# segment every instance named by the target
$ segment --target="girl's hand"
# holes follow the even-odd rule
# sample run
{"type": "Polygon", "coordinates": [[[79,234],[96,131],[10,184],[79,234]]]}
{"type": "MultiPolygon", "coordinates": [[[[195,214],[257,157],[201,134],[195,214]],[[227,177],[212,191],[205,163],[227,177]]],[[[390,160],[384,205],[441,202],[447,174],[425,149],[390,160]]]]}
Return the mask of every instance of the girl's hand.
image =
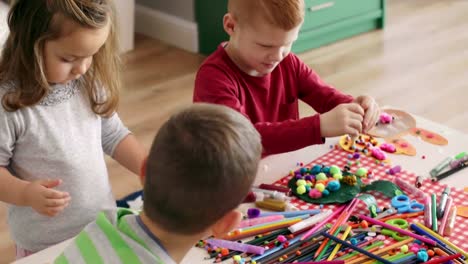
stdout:
{"type": "Polygon", "coordinates": [[[359,104],[355,103],[351,103],[347,104],[341,104],[337,106],[328,112],[320,115],[320,129],[322,137],[331,137],[340,136],[346,134],[353,136],[358,136],[362,131],[362,125],[364,113],[363,108],[359,104]]]}
{"type": "Polygon", "coordinates": [[[52,189],[58,186],[63,182],[58,179],[54,180],[40,180],[29,183],[25,188],[23,192],[23,198],[26,205],[31,207],[40,214],[47,216],[52,217],[56,215],[62,211],[69,203],[71,199],[70,195],[66,192],[59,191],[52,189]]]}
{"type": "Polygon", "coordinates": [[[363,131],[366,132],[370,130],[374,127],[378,120],[380,115],[380,109],[378,105],[374,99],[372,97],[368,96],[359,96],[353,101],[358,104],[363,108],[365,112],[363,124],[363,131]]]}

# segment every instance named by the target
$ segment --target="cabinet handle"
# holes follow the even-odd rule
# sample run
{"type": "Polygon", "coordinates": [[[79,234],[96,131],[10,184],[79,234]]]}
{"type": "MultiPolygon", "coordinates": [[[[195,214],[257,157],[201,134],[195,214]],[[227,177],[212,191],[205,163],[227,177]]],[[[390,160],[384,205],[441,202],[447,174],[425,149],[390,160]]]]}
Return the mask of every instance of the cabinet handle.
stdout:
{"type": "Polygon", "coordinates": [[[308,9],[309,11],[313,12],[329,8],[333,7],[335,4],[335,2],[333,1],[329,1],[331,2],[328,2],[314,6],[309,7],[308,9]]]}

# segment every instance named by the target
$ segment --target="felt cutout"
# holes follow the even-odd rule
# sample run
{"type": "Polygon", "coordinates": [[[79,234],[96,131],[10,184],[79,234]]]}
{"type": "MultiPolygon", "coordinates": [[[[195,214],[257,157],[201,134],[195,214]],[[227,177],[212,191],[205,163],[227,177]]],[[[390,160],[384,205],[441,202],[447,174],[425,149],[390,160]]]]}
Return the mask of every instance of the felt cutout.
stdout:
{"type": "Polygon", "coordinates": [[[423,140],[429,143],[437,145],[446,145],[448,144],[448,140],[436,133],[429,131],[425,129],[415,127],[410,130],[410,134],[414,136],[420,137],[423,140]]]}
{"type": "Polygon", "coordinates": [[[457,206],[457,215],[463,217],[468,218],[468,206],[457,206]]]}
{"type": "Polygon", "coordinates": [[[416,154],[416,150],[414,146],[406,140],[402,138],[386,138],[385,141],[394,145],[396,149],[395,155],[396,154],[401,154],[411,156],[415,156],[416,154]]]}
{"type": "Polygon", "coordinates": [[[354,142],[350,141],[352,140],[350,136],[349,135],[345,135],[340,138],[339,142],[339,146],[344,150],[351,153],[358,152],[363,152],[364,149],[369,149],[368,144],[370,143],[373,147],[377,147],[379,146],[379,142],[374,138],[368,135],[361,134],[356,141],[358,142],[354,142]]]}
{"type": "Polygon", "coordinates": [[[356,177],[356,185],[350,185],[345,182],[347,178],[355,175],[345,172],[341,181],[341,188],[335,192],[331,192],[326,196],[316,199],[310,198],[308,191],[302,194],[298,194],[297,189],[296,181],[297,182],[296,176],[291,178],[288,183],[288,187],[291,188],[293,194],[300,199],[307,202],[315,204],[345,203],[351,200],[355,197],[360,193],[370,191],[375,191],[380,192],[386,196],[392,198],[397,195],[404,194],[402,190],[392,182],[388,181],[380,180],[375,181],[367,185],[363,184],[360,178],[356,177]]]}
{"type": "Polygon", "coordinates": [[[383,138],[390,138],[403,135],[407,133],[412,128],[416,127],[416,122],[414,118],[408,113],[403,111],[392,109],[386,109],[381,111],[393,116],[392,122],[386,123],[379,122],[374,128],[366,133],[372,136],[383,138]]]}
{"type": "Polygon", "coordinates": [[[404,193],[397,185],[390,181],[380,180],[376,180],[369,184],[364,186],[362,189],[362,192],[375,191],[379,192],[390,198],[392,198],[398,195],[404,194],[404,193]]]}
{"type": "Polygon", "coordinates": [[[368,157],[372,157],[381,162],[390,163],[390,160],[384,154],[384,158],[378,158],[373,155],[372,148],[379,148],[380,144],[377,139],[371,136],[363,134],[360,134],[354,143],[349,135],[345,135],[341,137],[338,143],[339,147],[344,150],[351,153],[359,153],[368,157]]]}

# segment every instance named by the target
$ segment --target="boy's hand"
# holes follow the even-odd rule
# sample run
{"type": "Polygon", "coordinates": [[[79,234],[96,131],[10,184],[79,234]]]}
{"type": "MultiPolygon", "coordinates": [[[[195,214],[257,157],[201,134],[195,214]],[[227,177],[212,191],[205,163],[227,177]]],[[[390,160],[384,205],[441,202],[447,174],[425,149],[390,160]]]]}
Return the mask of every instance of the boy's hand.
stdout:
{"type": "Polygon", "coordinates": [[[374,99],[372,97],[368,96],[359,96],[353,101],[358,104],[363,108],[365,112],[363,124],[363,131],[366,132],[370,130],[374,127],[378,120],[380,115],[380,109],[378,105],[374,99]]]}
{"type": "Polygon", "coordinates": [[[361,133],[362,129],[362,125],[364,113],[364,109],[360,105],[356,103],[351,103],[347,104],[340,104],[330,111],[320,115],[320,128],[322,137],[331,137],[340,136],[346,134],[353,136],[357,136],[361,133]]]}
{"type": "Polygon", "coordinates": [[[51,189],[56,187],[62,183],[62,181],[57,179],[55,180],[40,180],[32,182],[27,185],[23,191],[23,198],[26,205],[31,207],[40,214],[52,217],[56,215],[64,209],[69,203],[71,199],[70,195],[66,192],[62,192],[57,190],[51,189]]]}

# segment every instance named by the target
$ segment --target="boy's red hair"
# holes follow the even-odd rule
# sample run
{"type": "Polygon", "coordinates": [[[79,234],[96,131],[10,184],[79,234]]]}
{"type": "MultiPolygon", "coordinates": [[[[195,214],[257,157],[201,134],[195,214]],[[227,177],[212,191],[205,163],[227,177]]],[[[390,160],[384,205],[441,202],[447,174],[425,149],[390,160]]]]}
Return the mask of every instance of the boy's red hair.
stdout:
{"type": "Polygon", "coordinates": [[[267,22],[284,30],[290,30],[296,27],[302,23],[304,19],[304,0],[229,0],[228,5],[228,12],[232,14],[239,23],[250,23],[254,22],[254,19],[259,17],[266,20],[267,22]]]}

